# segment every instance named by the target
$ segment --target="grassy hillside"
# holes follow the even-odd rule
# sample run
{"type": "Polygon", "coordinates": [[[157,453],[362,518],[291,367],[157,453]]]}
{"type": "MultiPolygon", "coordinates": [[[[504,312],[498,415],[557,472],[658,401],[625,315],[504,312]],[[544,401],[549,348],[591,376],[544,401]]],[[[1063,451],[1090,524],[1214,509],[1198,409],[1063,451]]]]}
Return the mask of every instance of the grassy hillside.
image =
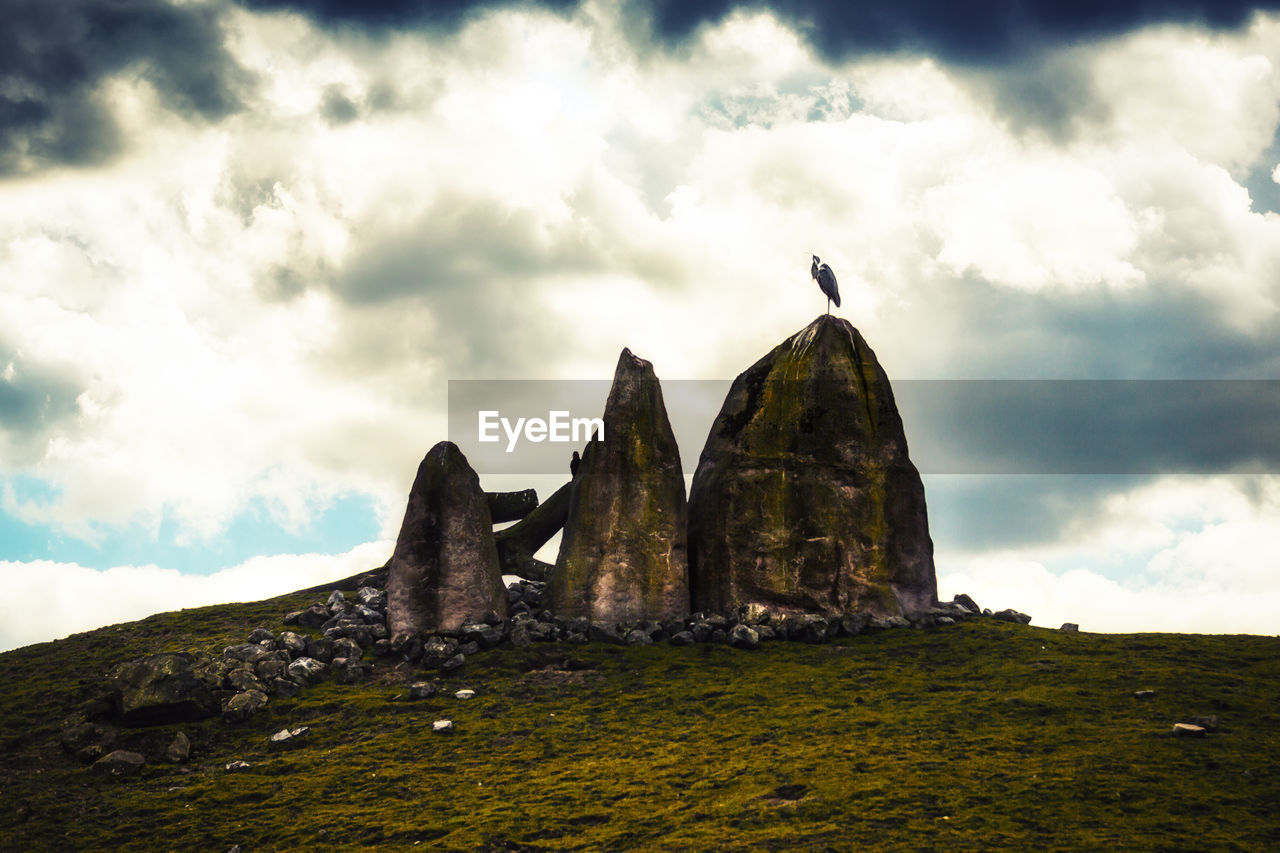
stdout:
{"type": "Polygon", "coordinates": [[[479,654],[433,698],[412,703],[388,660],[361,686],[326,683],[291,699],[273,698],[267,711],[238,727],[216,720],[121,732],[119,745],[148,755],[141,774],[120,779],[96,777],[59,747],[59,731],[116,662],[157,650],[219,651],[259,625],[280,631],[282,614],[317,599],[313,592],[259,602],[170,613],[0,654],[0,846],[7,850],[335,850],[362,849],[495,850],[1268,850],[1280,849],[1280,638],[1246,636],[1075,635],[984,620],[933,630],[897,629],[821,645],[774,643],[750,653],[712,644],[679,648],[549,644],[479,654]],[[1171,724],[1188,715],[1217,715],[1221,730],[1199,740],[1170,737],[1171,724]],[[298,724],[312,727],[302,746],[282,753],[268,749],[269,734],[298,724]],[[167,764],[163,750],[180,728],[194,743],[189,765],[167,764]],[[455,734],[432,735],[431,722],[452,718],[455,734]],[[461,686],[477,690],[469,702],[452,697],[461,686]],[[252,764],[237,773],[223,769],[233,759],[252,764]]]}

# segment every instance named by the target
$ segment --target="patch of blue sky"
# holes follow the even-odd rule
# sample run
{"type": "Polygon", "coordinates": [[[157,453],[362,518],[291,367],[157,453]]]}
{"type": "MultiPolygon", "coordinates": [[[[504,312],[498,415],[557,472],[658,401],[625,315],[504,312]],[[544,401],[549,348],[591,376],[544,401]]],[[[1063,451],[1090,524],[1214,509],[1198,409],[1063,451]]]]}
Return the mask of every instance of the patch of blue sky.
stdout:
{"type": "MultiPolygon", "coordinates": [[[[315,511],[309,524],[297,530],[287,530],[273,520],[264,503],[256,499],[232,520],[223,532],[209,539],[194,539],[182,535],[177,521],[167,515],[155,530],[139,524],[123,526],[91,525],[92,542],[41,524],[31,524],[0,510],[0,559],[15,561],[52,560],[101,569],[124,565],[155,565],[189,574],[208,574],[240,564],[255,556],[306,553],[338,554],[379,537],[380,527],[374,498],[360,493],[345,493],[315,511]]],[[[20,502],[56,499],[57,490],[34,478],[8,478],[3,488],[20,502]]]]}

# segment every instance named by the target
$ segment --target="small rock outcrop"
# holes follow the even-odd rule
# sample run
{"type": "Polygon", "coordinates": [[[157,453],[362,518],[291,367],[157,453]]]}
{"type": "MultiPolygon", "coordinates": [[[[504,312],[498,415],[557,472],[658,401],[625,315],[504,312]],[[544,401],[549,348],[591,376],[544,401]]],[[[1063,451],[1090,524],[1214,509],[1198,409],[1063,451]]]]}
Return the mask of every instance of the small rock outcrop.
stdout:
{"type": "Polygon", "coordinates": [[[489,611],[505,615],[507,598],[501,575],[488,504],[478,477],[457,446],[447,441],[436,444],[420,463],[390,566],[387,595],[387,622],[391,637],[403,634],[423,635],[438,631],[452,631],[469,622],[481,620],[489,611]]]}
{"type": "Polygon", "coordinates": [[[195,674],[192,655],[182,653],[160,653],[122,663],[112,671],[109,687],[115,695],[122,723],[131,726],[143,726],[198,720],[219,714],[219,704],[209,689],[195,674]]]}
{"type": "Polygon", "coordinates": [[[922,482],[908,456],[906,440],[887,375],[858,331],[845,320],[825,314],[769,353],[735,380],[707,438],[688,498],[690,580],[693,608],[723,613],[755,604],[778,614],[866,612],[882,618],[925,611],[937,604],[935,571],[922,482]]]}
{"type": "Polygon", "coordinates": [[[557,615],[619,622],[644,619],[658,620],[683,616],[689,611],[685,488],[678,448],[667,415],[660,385],[651,364],[623,349],[603,415],[603,436],[590,442],[572,484],[568,512],[557,563],[546,588],[551,608],[557,615]]]}
{"type": "Polygon", "coordinates": [[[113,776],[131,775],[140,771],[145,764],[144,756],[136,752],[124,750],[116,750],[106,755],[94,763],[90,769],[94,774],[113,776]]]}

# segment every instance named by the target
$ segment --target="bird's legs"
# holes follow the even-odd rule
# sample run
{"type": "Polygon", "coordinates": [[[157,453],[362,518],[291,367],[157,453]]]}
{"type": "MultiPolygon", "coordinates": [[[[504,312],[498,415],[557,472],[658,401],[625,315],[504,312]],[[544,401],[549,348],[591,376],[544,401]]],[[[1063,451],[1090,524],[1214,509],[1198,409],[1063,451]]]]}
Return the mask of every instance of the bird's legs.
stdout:
{"type": "Polygon", "coordinates": [[[827,312],[826,312],[829,316],[830,311],[830,307],[831,301],[830,297],[828,297],[827,302],[827,312]]]}

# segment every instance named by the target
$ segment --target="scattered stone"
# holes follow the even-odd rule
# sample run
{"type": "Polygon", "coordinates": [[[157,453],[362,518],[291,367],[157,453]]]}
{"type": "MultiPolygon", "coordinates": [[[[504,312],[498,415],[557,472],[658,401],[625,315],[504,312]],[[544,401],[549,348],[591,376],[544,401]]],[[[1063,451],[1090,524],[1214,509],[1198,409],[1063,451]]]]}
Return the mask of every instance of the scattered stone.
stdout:
{"type": "Polygon", "coordinates": [[[145,758],[141,754],[126,750],[115,750],[94,762],[90,769],[94,773],[99,775],[120,776],[131,775],[141,770],[145,763],[145,758]]]}
{"type": "Polygon", "coordinates": [[[1031,616],[1009,608],[992,613],[992,617],[997,620],[1017,624],[1029,624],[1031,620],[1031,616]]]}
{"type": "Polygon", "coordinates": [[[117,696],[123,724],[141,726],[194,721],[218,714],[218,705],[209,689],[195,674],[189,654],[162,653],[141,658],[121,664],[114,669],[110,678],[110,686],[117,696]]]}
{"type": "Polygon", "coordinates": [[[434,683],[426,682],[417,682],[410,685],[408,689],[408,698],[411,700],[420,700],[429,698],[437,693],[437,688],[434,683]]]}
{"type": "Polygon", "coordinates": [[[333,590],[327,600],[326,605],[330,613],[335,615],[346,611],[347,607],[347,603],[344,594],[338,590],[333,590]]]}
{"type": "Polygon", "coordinates": [[[227,647],[223,653],[223,657],[228,660],[237,661],[254,665],[263,660],[273,657],[273,651],[255,643],[245,643],[227,647]]]}
{"type": "Polygon", "coordinates": [[[512,646],[516,648],[525,648],[532,645],[533,639],[527,626],[523,623],[517,623],[510,631],[509,638],[512,646]]]}
{"type": "MultiPolygon", "coordinates": [[[[265,692],[265,687],[252,670],[244,669],[237,669],[230,672],[226,678],[232,689],[242,692],[252,690],[265,692]]],[[[278,664],[278,661],[269,661],[278,664]]]]}
{"type": "Polygon", "coordinates": [[[956,620],[948,616],[940,616],[935,618],[934,624],[940,627],[954,625],[956,620]]]}
{"type": "Polygon", "coordinates": [[[90,764],[101,758],[113,749],[116,739],[116,731],[110,727],[93,723],[85,722],[67,727],[61,732],[60,743],[63,749],[74,756],[83,763],[90,764]]]}
{"type": "Polygon", "coordinates": [[[311,731],[309,727],[304,726],[291,729],[286,728],[270,736],[268,743],[269,747],[274,749],[289,748],[297,746],[311,731]]]}
{"type": "Polygon", "coordinates": [[[385,590],[381,590],[369,586],[359,587],[357,594],[357,600],[359,604],[372,610],[384,612],[386,608],[387,594],[385,590]]]}
{"type": "Polygon", "coordinates": [[[346,658],[335,658],[330,667],[330,672],[334,680],[340,684],[354,684],[363,680],[367,673],[365,668],[358,659],[346,658]]]}
{"type": "Polygon", "coordinates": [[[853,613],[846,613],[841,616],[839,622],[841,632],[846,636],[852,637],[857,636],[865,631],[870,621],[870,615],[864,612],[857,612],[853,613]]]}
{"type": "Polygon", "coordinates": [[[351,660],[359,661],[363,656],[363,652],[359,643],[348,637],[343,637],[334,641],[333,646],[333,654],[334,658],[344,658],[351,660]]]}
{"type": "Polygon", "coordinates": [[[455,672],[463,668],[466,661],[466,657],[463,653],[459,652],[443,662],[440,666],[441,671],[447,674],[455,672]]]}
{"type": "Polygon", "coordinates": [[[653,641],[648,632],[638,628],[628,631],[624,637],[625,645],[632,646],[650,645],[653,641]]]}
{"type": "Polygon", "coordinates": [[[1079,625],[1076,623],[1071,623],[1063,623],[1059,630],[1065,633],[1079,633],[1079,625]]]}
{"type": "Polygon", "coordinates": [[[498,646],[501,642],[503,634],[500,628],[492,625],[481,623],[476,623],[462,626],[460,630],[462,639],[466,642],[476,642],[481,648],[488,649],[498,646]]]}
{"type": "Polygon", "coordinates": [[[306,656],[326,664],[331,661],[334,656],[333,640],[327,637],[321,637],[319,638],[308,638],[307,643],[306,656]]]}
{"type": "Polygon", "coordinates": [[[270,641],[274,642],[275,636],[271,631],[263,627],[258,627],[251,632],[247,639],[248,643],[259,644],[265,641],[270,641]]]}
{"type": "Polygon", "coordinates": [[[271,658],[259,662],[255,668],[256,675],[264,684],[270,682],[279,677],[283,677],[287,670],[287,662],[279,658],[271,658]]]}
{"type": "Polygon", "coordinates": [[[1199,727],[1208,732],[1215,732],[1219,730],[1217,715],[1208,715],[1206,716],[1189,716],[1180,722],[1199,727]]]}
{"type": "Polygon", "coordinates": [[[173,763],[184,763],[189,760],[190,756],[191,743],[187,735],[180,730],[166,749],[166,756],[167,760],[173,763]]]}
{"type": "Polygon", "coordinates": [[[447,719],[433,721],[432,728],[433,733],[440,734],[451,734],[454,730],[454,725],[452,721],[447,719]]]}
{"type": "Polygon", "coordinates": [[[953,602],[961,606],[968,611],[975,615],[981,615],[983,611],[969,595],[963,593],[953,596],[953,602]]]}
{"type": "Polygon", "coordinates": [[[288,677],[295,682],[301,685],[315,685],[324,680],[328,668],[326,664],[314,658],[303,656],[290,663],[287,669],[288,677]]]}
{"type": "Polygon", "coordinates": [[[225,765],[224,769],[228,772],[236,772],[248,769],[253,765],[243,760],[236,760],[225,765]]]}
{"type": "Polygon", "coordinates": [[[586,633],[589,640],[593,642],[606,642],[616,644],[625,644],[625,637],[618,632],[617,625],[601,621],[594,621],[589,624],[586,633]]]}
{"type": "Polygon", "coordinates": [[[1153,698],[1156,694],[1155,690],[1145,689],[1134,691],[1133,696],[1136,699],[1143,700],[1153,698]]]}
{"type": "Polygon", "coordinates": [[[669,640],[670,645],[675,646],[685,646],[695,644],[695,639],[694,634],[686,630],[673,633],[669,640]]]}
{"type": "Polygon", "coordinates": [[[265,692],[258,690],[246,690],[229,698],[223,708],[222,717],[224,721],[232,724],[245,722],[261,709],[267,705],[269,700],[265,692]]]}
{"type": "Polygon", "coordinates": [[[475,693],[474,689],[464,688],[455,692],[455,698],[462,700],[467,700],[475,697],[475,693]]]}
{"type": "Polygon", "coordinates": [[[730,645],[736,648],[748,650],[753,650],[759,647],[759,633],[754,629],[744,624],[738,624],[732,628],[729,633],[728,638],[730,645]]]}
{"type": "Polygon", "coordinates": [[[300,693],[301,689],[300,685],[296,682],[284,677],[279,677],[272,680],[269,685],[271,694],[284,698],[291,698],[296,696],[300,693]]]}
{"type": "Polygon", "coordinates": [[[1175,723],[1172,728],[1172,733],[1174,736],[1189,737],[1204,737],[1206,733],[1205,727],[1187,723],[1175,723]]]}
{"type": "Polygon", "coordinates": [[[317,603],[312,605],[306,610],[298,613],[296,621],[288,624],[297,624],[303,627],[319,628],[332,617],[326,606],[317,603]]]}

